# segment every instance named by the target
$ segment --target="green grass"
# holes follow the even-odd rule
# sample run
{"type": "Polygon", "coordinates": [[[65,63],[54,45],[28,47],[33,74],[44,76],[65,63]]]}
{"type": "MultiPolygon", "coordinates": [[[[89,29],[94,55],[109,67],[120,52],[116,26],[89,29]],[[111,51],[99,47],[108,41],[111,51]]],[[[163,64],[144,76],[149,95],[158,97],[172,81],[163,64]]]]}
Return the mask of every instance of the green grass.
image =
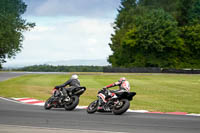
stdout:
{"type": "MultiPolygon", "coordinates": [[[[131,87],[131,91],[138,92],[134,99],[131,103],[131,109],[143,109],[151,111],[156,111],[171,112],[176,111],[192,113],[200,113],[200,75],[188,75],[166,74],[114,74],[92,73],[80,73],[79,78],[80,76],[81,85],[86,86],[87,90],[80,98],[80,105],[87,105],[91,102],[96,99],[96,97],[98,90],[107,85],[117,81],[120,77],[125,76],[129,80],[131,87]]],[[[7,97],[30,97],[45,100],[51,95],[51,91],[55,85],[59,85],[65,82],[71,75],[59,75],[51,74],[53,75],[36,74],[31,75],[27,75],[0,82],[0,96],[7,97]]],[[[112,89],[118,89],[117,87],[112,89]]]]}

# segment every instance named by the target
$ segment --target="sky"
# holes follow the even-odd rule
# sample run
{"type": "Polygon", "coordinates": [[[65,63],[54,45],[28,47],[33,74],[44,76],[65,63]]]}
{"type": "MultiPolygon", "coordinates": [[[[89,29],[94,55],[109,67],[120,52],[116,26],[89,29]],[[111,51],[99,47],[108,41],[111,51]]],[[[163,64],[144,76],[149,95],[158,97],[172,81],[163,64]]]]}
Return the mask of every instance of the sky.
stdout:
{"type": "Polygon", "coordinates": [[[93,60],[102,59],[106,61],[108,57],[112,52],[109,46],[111,35],[114,31],[112,25],[117,15],[117,9],[120,5],[120,0],[23,0],[27,5],[27,10],[22,16],[22,18],[27,20],[27,22],[33,22],[37,25],[32,29],[23,33],[24,36],[23,47],[20,53],[17,54],[14,59],[7,59],[7,63],[3,64],[3,67],[13,67],[21,65],[26,65],[44,64],[47,62],[52,62],[68,60],[93,60]]]}

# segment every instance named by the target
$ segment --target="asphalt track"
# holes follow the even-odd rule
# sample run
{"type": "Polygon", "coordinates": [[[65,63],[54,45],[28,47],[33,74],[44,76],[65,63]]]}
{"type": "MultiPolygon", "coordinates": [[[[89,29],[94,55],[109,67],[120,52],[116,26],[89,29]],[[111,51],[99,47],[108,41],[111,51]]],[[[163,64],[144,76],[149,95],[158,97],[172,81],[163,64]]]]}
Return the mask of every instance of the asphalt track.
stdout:
{"type": "MultiPolygon", "coordinates": [[[[200,133],[200,117],[194,116],[177,115],[159,114],[137,113],[126,113],[120,116],[114,115],[110,113],[103,113],[87,114],[86,110],[82,110],[66,111],[64,109],[60,109],[44,110],[43,107],[24,104],[19,103],[8,100],[1,99],[0,100],[0,133],[19,133],[27,132],[25,133],[42,132],[47,133],[55,132],[59,132],[74,133],[79,132],[88,133],[92,132],[96,133],[107,132],[119,132],[142,133],[200,133]]],[[[12,74],[15,77],[20,75],[12,74]]],[[[8,79],[8,76],[5,78],[8,79]]],[[[0,72],[0,76],[2,75],[0,72]]],[[[3,78],[0,79],[3,80],[3,78]]]]}

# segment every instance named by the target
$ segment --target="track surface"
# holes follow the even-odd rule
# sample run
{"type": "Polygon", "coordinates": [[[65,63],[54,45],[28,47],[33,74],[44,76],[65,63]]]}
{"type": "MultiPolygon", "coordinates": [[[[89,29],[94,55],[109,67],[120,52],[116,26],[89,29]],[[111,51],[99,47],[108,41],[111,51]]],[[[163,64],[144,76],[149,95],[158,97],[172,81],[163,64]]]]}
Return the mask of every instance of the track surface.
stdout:
{"type": "Polygon", "coordinates": [[[26,74],[28,73],[16,72],[17,73],[13,72],[0,72],[0,81],[6,80],[11,78],[21,76],[26,74]]]}
{"type": "MultiPolygon", "coordinates": [[[[159,114],[132,113],[125,113],[124,115],[118,116],[114,115],[110,113],[103,113],[87,114],[85,110],[79,110],[77,109],[73,111],[66,111],[63,109],[59,109],[45,110],[40,106],[35,106],[23,104],[18,103],[1,99],[0,100],[0,124],[7,125],[15,125],[37,127],[57,128],[64,129],[76,129],[85,130],[91,130],[91,132],[105,131],[120,132],[143,133],[200,133],[200,117],[190,116],[175,115],[159,114]]],[[[3,132],[3,128],[0,128],[0,132],[3,132]]],[[[1,125],[0,125],[0,127],[6,127],[1,125]]]]}

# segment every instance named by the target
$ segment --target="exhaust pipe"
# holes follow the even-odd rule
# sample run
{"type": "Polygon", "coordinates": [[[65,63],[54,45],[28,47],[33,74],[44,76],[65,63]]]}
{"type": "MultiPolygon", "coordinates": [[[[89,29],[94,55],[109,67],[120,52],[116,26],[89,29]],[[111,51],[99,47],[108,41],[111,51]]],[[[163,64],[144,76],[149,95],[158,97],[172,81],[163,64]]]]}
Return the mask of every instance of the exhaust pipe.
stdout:
{"type": "Polygon", "coordinates": [[[86,89],[81,89],[76,92],[73,94],[77,94],[85,90],[86,89]]]}

